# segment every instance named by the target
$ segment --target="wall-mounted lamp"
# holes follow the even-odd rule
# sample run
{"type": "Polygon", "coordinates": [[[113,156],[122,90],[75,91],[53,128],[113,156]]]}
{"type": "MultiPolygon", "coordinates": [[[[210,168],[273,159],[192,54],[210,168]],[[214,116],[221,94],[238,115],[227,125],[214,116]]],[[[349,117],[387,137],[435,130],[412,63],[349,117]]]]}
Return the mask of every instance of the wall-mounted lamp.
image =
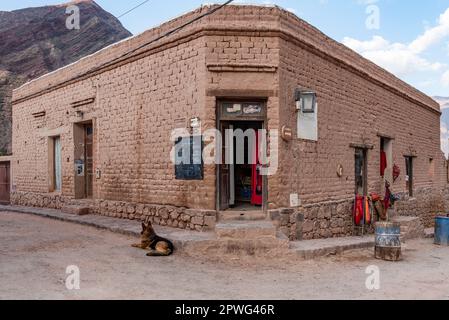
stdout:
{"type": "Polygon", "coordinates": [[[311,90],[305,89],[296,89],[295,94],[296,108],[297,110],[302,112],[303,113],[315,113],[316,99],[316,93],[311,90]]]}
{"type": "Polygon", "coordinates": [[[190,119],[190,128],[196,129],[201,127],[201,121],[199,117],[194,117],[190,119]]]}

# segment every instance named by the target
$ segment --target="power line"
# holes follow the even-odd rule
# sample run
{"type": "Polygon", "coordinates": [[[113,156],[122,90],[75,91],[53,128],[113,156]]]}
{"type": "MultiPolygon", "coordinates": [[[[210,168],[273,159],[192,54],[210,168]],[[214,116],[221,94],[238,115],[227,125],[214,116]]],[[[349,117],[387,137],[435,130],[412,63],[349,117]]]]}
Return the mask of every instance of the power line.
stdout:
{"type": "Polygon", "coordinates": [[[136,6],[132,8],[118,16],[116,17],[119,19],[124,16],[128,14],[138,8],[149,2],[151,0],[146,0],[136,6]]]}
{"type": "Polygon", "coordinates": [[[229,0],[219,6],[210,10],[203,14],[190,20],[182,25],[169,31],[162,35],[132,50],[117,58],[118,59],[120,59],[145,47],[149,45],[175,33],[179,31],[193,23],[202,19],[203,18],[212,14],[233,2],[235,0],[229,0]]]}
{"type": "Polygon", "coordinates": [[[177,32],[199,20],[214,13],[233,2],[235,0],[229,0],[222,4],[208,11],[203,14],[196,17],[183,24],[148,42],[143,44],[135,49],[131,50],[116,58],[108,62],[103,64],[92,70],[87,71],[84,73],[74,77],[68,81],[76,80],[95,72],[99,71],[104,68],[110,66],[131,54],[143,48],[156,42],[177,32]]]}

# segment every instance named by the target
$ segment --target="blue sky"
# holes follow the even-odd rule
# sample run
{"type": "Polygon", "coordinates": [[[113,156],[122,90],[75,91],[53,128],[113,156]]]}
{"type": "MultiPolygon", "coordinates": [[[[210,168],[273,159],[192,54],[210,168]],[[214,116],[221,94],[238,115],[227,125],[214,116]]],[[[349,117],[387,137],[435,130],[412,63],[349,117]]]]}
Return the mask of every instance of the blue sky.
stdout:
{"type": "MultiPolygon", "coordinates": [[[[336,40],[344,43],[429,95],[449,96],[449,0],[412,1],[408,0],[251,0],[250,3],[275,4],[290,10],[336,40]],[[371,17],[372,7],[378,8],[379,18],[378,29],[367,28],[366,21],[371,17]]],[[[150,0],[148,3],[125,16],[121,20],[125,27],[135,34],[157,25],[164,21],[195,8],[204,3],[225,1],[197,0],[172,0],[168,1],[150,0]]],[[[108,11],[117,16],[143,1],[139,0],[120,1],[116,0],[97,0],[98,4],[108,11]]],[[[56,0],[16,0],[14,1],[1,1],[0,10],[7,11],[25,7],[61,3],[56,0]]],[[[236,0],[236,2],[249,2],[236,0]]]]}

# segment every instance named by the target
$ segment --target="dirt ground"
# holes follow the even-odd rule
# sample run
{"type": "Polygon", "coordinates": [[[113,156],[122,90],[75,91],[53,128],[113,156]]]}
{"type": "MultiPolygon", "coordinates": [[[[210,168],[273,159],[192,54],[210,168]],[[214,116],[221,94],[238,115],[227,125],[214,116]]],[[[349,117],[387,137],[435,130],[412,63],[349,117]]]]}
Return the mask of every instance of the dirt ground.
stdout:
{"type": "Polygon", "coordinates": [[[431,238],[406,242],[403,262],[392,263],[375,260],[372,256],[372,250],[357,250],[338,256],[322,258],[311,261],[274,260],[247,258],[222,261],[215,259],[193,259],[178,253],[168,258],[148,258],[144,252],[129,246],[137,239],[89,227],[21,214],[0,212],[0,299],[212,299],[435,299],[449,299],[449,247],[433,246],[431,238]],[[74,264],[80,268],[80,290],[67,290],[66,285],[66,267],[74,264]],[[367,290],[365,283],[368,276],[365,272],[369,265],[376,265],[380,271],[380,290],[367,290]]]}

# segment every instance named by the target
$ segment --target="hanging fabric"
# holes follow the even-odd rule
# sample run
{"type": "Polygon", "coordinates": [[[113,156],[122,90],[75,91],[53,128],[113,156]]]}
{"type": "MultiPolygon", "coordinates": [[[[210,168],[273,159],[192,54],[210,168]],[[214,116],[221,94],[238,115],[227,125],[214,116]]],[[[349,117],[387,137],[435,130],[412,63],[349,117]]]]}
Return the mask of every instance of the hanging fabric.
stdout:
{"type": "Polygon", "coordinates": [[[385,151],[381,151],[380,156],[380,176],[384,177],[383,176],[385,175],[385,171],[387,167],[387,158],[386,153],[385,151]]]}
{"type": "Polygon", "coordinates": [[[369,198],[368,197],[364,197],[365,210],[364,223],[366,225],[370,225],[371,223],[371,214],[369,202],[369,198]]]}
{"type": "Polygon", "coordinates": [[[354,217],[354,221],[355,225],[359,226],[361,225],[364,214],[364,206],[363,197],[358,195],[356,195],[354,205],[354,209],[353,213],[354,217]]]}

